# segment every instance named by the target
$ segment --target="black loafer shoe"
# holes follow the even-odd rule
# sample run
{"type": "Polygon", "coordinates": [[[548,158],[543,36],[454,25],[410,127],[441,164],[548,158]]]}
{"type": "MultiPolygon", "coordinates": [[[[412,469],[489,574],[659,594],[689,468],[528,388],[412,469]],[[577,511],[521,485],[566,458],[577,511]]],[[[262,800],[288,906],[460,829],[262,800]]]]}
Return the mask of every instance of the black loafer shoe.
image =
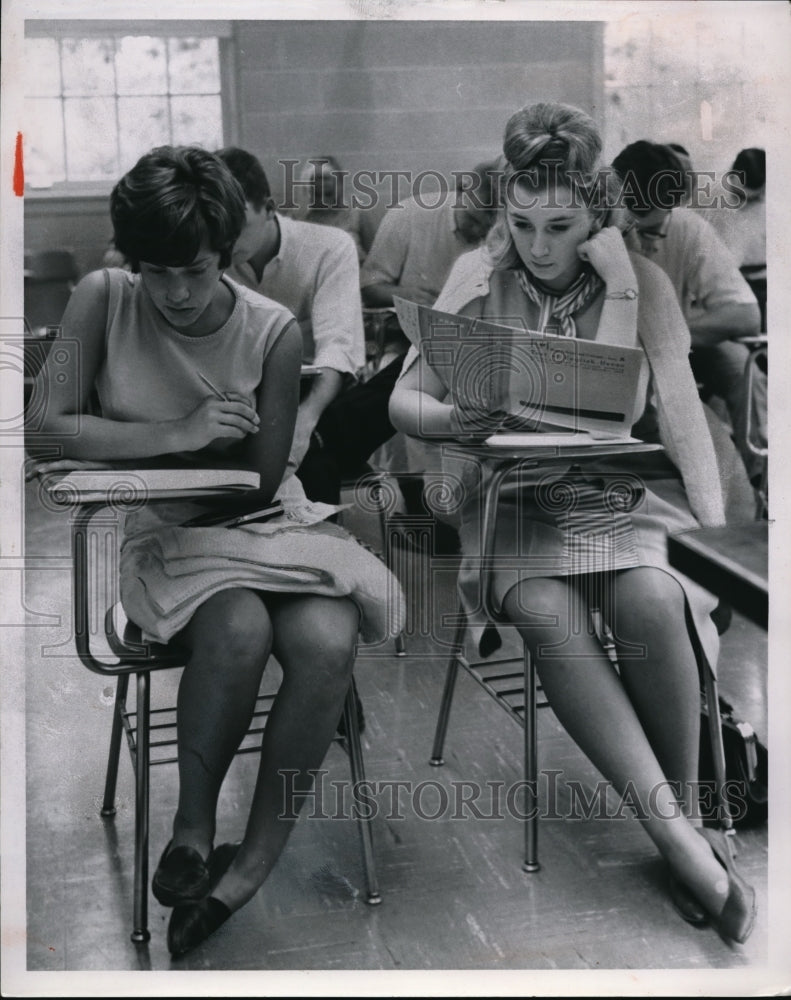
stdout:
{"type": "MultiPolygon", "coordinates": [[[[232,913],[228,906],[213,896],[209,895],[197,902],[180,904],[173,909],[169,923],[167,934],[168,949],[174,958],[183,956],[203,942],[231,917],[232,913]]],[[[240,843],[224,843],[213,851],[209,860],[210,888],[214,889],[232,862],[240,847],[240,843]]]]}
{"type": "Polygon", "coordinates": [[[199,945],[218,929],[231,915],[231,910],[223,903],[211,895],[197,902],[181,904],[174,908],[169,923],[167,935],[168,949],[173,957],[181,957],[199,945]]]}
{"type": "Polygon", "coordinates": [[[172,840],[164,849],[152,881],[152,890],[155,897],[162,905],[172,907],[181,903],[194,902],[201,899],[208,893],[210,886],[210,872],[207,864],[196,849],[186,846],[179,846],[171,849],[172,840]]]}

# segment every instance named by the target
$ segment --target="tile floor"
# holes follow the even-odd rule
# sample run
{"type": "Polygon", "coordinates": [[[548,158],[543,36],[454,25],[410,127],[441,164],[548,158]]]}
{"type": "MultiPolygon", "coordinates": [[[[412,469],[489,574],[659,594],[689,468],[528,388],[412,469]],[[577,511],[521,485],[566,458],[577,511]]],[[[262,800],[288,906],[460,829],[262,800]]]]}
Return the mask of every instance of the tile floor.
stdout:
{"type": "MultiPolygon", "coordinates": [[[[475,819],[465,807],[451,808],[463,781],[479,781],[486,790],[481,811],[490,813],[492,780],[511,785],[521,776],[522,732],[466,675],[459,677],[442,769],[428,764],[444,676],[449,629],[431,635],[427,622],[453,607],[454,560],[446,558],[431,596],[418,587],[426,557],[406,555],[399,569],[413,600],[407,658],[394,657],[392,646],[361,653],[355,670],[368,721],[363,738],[367,775],[372,782],[411,781],[422,797],[379,800],[373,827],[382,905],[365,905],[358,839],[352,820],[302,816],[275,871],[259,894],[204,945],[178,962],[170,959],[164,938],[169,912],[149,897],[151,941],[142,947],[131,942],[133,811],[132,770],[123,752],[116,818],[104,821],[99,814],[113,690],[113,681],[85,670],[74,655],[69,623],[68,517],[43,509],[32,486],[28,486],[26,548],[26,749],[27,971],[52,974],[50,997],[73,980],[69,973],[115,973],[108,981],[142,994],[150,977],[117,975],[128,973],[247,971],[256,975],[240,988],[264,995],[280,987],[279,972],[323,974],[299,987],[309,993],[335,991],[333,973],[352,969],[358,976],[343,992],[528,993],[555,989],[552,974],[574,974],[577,993],[604,989],[604,971],[620,970],[624,992],[640,991],[652,974],[682,976],[662,982],[661,990],[733,989],[766,971],[769,940],[767,828],[739,833],[740,867],[757,889],[759,909],[755,932],[744,946],[725,943],[711,928],[692,929],[677,916],[666,893],[664,866],[638,822],[628,819],[541,820],[540,832],[541,871],[531,875],[521,872],[522,827],[515,815],[475,819]]],[[[766,635],[738,616],[724,639],[721,666],[722,689],[765,740],[767,722],[766,635]]],[[[568,794],[567,775],[591,789],[599,777],[547,711],[540,713],[540,766],[562,771],[559,802],[568,794]]],[[[256,762],[250,756],[235,759],[221,798],[219,840],[240,837],[256,762]]],[[[175,767],[154,770],[150,813],[152,867],[168,835],[176,794],[175,767]]],[[[349,778],[343,750],[333,745],[326,760],[327,782],[349,778]]],[[[157,676],[155,700],[173,693],[176,671],[157,676]]],[[[209,976],[187,979],[196,995],[209,995],[209,976]]],[[[363,519],[354,526],[362,536],[375,530],[375,522],[363,519]]],[[[232,995],[237,980],[224,976],[220,995],[232,995]]],[[[179,989],[171,978],[166,991],[179,989]]]]}

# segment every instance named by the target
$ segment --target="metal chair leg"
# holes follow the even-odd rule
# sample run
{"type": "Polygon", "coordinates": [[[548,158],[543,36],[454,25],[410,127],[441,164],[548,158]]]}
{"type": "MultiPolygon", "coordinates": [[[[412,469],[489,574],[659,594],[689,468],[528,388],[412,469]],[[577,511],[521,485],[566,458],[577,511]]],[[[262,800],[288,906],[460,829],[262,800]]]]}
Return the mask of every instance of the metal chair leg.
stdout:
{"type": "Polygon", "coordinates": [[[726,779],[726,770],[725,753],[722,732],[722,723],[719,705],[718,685],[716,677],[710,669],[706,668],[704,672],[705,695],[708,714],[711,750],[719,809],[719,821],[726,834],[735,836],[735,830],[729,804],[725,793],[726,779]]]}
{"type": "MultiPolygon", "coordinates": [[[[381,550],[384,556],[387,561],[388,543],[387,518],[387,505],[384,499],[380,499],[378,506],[378,513],[381,543],[381,550]]],[[[395,652],[397,657],[403,657],[407,655],[406,645],[404,633],[402,630],[395,638],[395,652]]],[[[386,497],[386,491],[382,492],[386,497]]],[[[380,476],[380,480],[384,477],[380,476]]]]}
{"type": "MultiPolygon", "coordinates": [[[[353,686],[350,685],[344,704],[344,718],[347,737],[346,741],[349,754],[353,788],[352,801],[356,801],[356,791],[365,780],[364,765],[357,714],[356,700],[353,686]]],[[[371,822],[371,817],[360,812],[356,816],[363,855],[367,892],[366,902],[371,905],[378,905],[382,901],[375,868],[371,822]]]]}
{"type": "Polygon", "coordinates": [[[442,699],[438,716],[430,764],[434,766],[444,766],[443,750],[459,666],[458,658],[462,651],[467,621],[461,617],[454,636],[453,649],[448,665],[442,699]]]}
{"type": "Polygon", "coordinates": [[[113,716],[103,801],[100,815],[107,818],[116,814],[115,800],[121,743],[123,734],[123,720],[122,715],[125,710],[128,685],[128,675],[124,674],[118,676],[117,681],[113,712],[113,716]]]}
{"type": "Polygon", "coordinates": [[[135,853],[133,915],[134,928],[131,937],[134,943],[143,943],[150,940],[147,917],[148,903],[149,800],[150,756],[150,680],[148,672],[136,673],[137,682],[136,721],[137,733],[134,763],[136,791],[135,798],[135,853]]]}
{"type": "Polygon", "coordinates": [[[538,795],[537,738],[537,704],[535,666],[529,652],[525,646],[524,653],[524,767],[526,786],[525,853],[523,870],[530,873],[538,871],[540,867],[538,860],[538,795]]]}

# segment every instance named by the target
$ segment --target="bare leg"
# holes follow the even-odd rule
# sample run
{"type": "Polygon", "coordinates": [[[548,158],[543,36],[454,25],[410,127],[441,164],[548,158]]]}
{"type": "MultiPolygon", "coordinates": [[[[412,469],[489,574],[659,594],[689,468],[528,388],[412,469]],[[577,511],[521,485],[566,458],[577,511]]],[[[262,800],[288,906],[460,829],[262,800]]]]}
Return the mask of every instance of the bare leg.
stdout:
{"type": "Polygon", "coordinates": [[[184,845],[195,848],[204,858],[208,857],[214,838],[218,795],[229,766],[250,724],[265,667],[272,646],[272,628],[266,608],[257,592],[239,588],[222,591],[207,600],[196,612],[176,640],[192,650],[180,682],[177,705],[179,772],[179,800],[173,828],[173,847],[184,845]]]}
{"type": "Polygon", "coordinates": [[[291,787],[303,792],[311,788],[312,773],[321,766],[333,736],[351,678],[359,620],[358,608],[350,599],[304,596],[280,597],[268,603],[275,638],[273,650],[283,670],[283,681],[265,728],[259,772],[244,838],[234,861],[211,894],[234,912],[254,895],[277,861],[295,822],[295,812],[301,804],[287,797],[287,786],[281,774],[283,770],[299,771],[291,787]]]}
{"type": "MultiPolygon", "coordinates": [[[[572,627],[580,619],[580,594],[563,578],[527,580],[507,593],[503,608],[509,620],[516,625],[534,660],[541,682],[550,704],[569,734],[620,795],[634,789],[646,815],[640,821],[679,879],[688,886],[711,914],[719,914],[728,894],[728,879],[709,848],[681,812],[625,688],[595,637],[586,630],[572,627]]],[[[681,622],[666,622],[666,627],[684,631],[683,616],[681,622]]]]}
{"type": "Polygon", "coordinates": [[[697,662],[685,621],[685,596],[680,584],[671,576],[657,568],[641,567],[617,574],[615,584],[613,624],[619,655],[620,676],[664,774],[670,782],[677,783],[684,812],[696,826],[701,824],[695,799],[699,757],[700,719],[699,676],[697,662]],[[623,643],[641,644],[644,655],[640,659],[628,655],[623,643]]]}

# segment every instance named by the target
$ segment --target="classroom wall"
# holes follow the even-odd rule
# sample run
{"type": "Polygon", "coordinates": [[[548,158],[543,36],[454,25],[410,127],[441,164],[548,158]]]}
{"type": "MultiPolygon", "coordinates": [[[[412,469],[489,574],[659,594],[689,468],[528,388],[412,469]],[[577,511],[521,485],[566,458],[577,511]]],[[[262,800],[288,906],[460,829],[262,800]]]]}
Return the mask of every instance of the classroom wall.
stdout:
{"type": "Polygon", "coordinates": [[[285,171],[277,162],[287,157],[304,161],[312,155],[334,154],[349,171],[436,170],[447,177],[450,170],[467,169],[500,153],[504,125],[509,115],[523,104],[542,99],[567,101],[599,116],[602,109],[603,81],[602,26],[597,23],[520,22],[280,22],[276,28],[258,21],[236,24],[240,115],[240,142],[262,159],[275,195],[284,193],[285,171]]]}
{"type": "MultiPolygon", "coordinates": [[[[498,153],[507,115],[523,104],[540,98],[573,102],[600,118],[603,96],[602,26],[597,23],[548,22],[240,21],[233,23],[236,120],[230,123],[229,137],[261,157],[277,197],[283,192],[283,172],[277,160],[333,153],[348,170],[437,170],[446,177],[451,169],[466,169],[498,153]]],[[[111,232],[106,195],[64,198],[51,194],[25,196],[25,249],[72,248],[81,274],[100,265],[111,232]]],[[[374,228],[384,206],[381,201],[370,223],[374,228]]],[[[388,195],[392,184],[386,181],[379,187],[388,195]]]]}
{"type": "Polygon", "coordinates": [[[105,195],[70,197],[52,195],[25,197],[24,228],[25,252],[53,249],[68,249],[73,252],[80,275],[101,266],[102,257],[112,236],[112,230],[108,207],[109,192],[105,195]]]}
{"type": "Polygon", "coordinates": [[[751,146],[764,148],[771,142],[768,123],[772,116],[774,95],[766,68],[781,64],[768,44],[766,19],[753,13],[747,4],[722,5],[716,17],[698,7],[675,11],[667,4],[660,15],[633,10],[606,25],[604,33],[604,156],[610,161],[628,144],[640,139],[679,143],[688,149],[695,169],[719,172],[729,169],[739,149],[751,146]]]}

